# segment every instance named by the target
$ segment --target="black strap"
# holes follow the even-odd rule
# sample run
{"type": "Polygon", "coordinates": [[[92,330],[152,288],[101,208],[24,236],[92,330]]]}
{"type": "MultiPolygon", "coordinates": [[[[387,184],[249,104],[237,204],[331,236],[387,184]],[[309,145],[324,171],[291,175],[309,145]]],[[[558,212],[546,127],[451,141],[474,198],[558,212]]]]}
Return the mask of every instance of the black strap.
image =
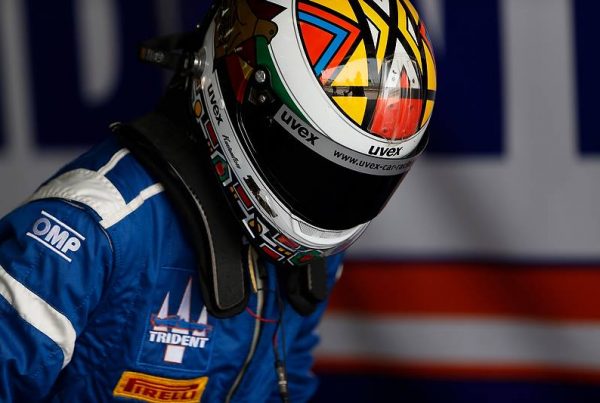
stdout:
{"type": "Polygon", "coordinates": [[[327,269],[325,260],[321,259],[313,262],[309,265],[301,267],[286,267],[279,271],[279,275],[284,284],[288,301],[297,312],[303,316],[307,316],[313,313],[317,308],[319,304],[326,300],[328,295],[327,282],[327,269]]]}
{"type": "Polygon", "coordinates": [[[242,263],[244,259],[241,229],[228,209],[226,201],[211,171],[205,164],[208,158],[202,158],[202,148],[167,118],[158,114],[149,114],[128,125],[118,125],[115,131],[119,139],[151,174],[155,176],[163,185],[170,200],[181,219],[197,258],[201,289],[205,304],[210,314],[220,318],[230,317],[243,311],[247,304],[248,296],[246,273],[242,263]]]}

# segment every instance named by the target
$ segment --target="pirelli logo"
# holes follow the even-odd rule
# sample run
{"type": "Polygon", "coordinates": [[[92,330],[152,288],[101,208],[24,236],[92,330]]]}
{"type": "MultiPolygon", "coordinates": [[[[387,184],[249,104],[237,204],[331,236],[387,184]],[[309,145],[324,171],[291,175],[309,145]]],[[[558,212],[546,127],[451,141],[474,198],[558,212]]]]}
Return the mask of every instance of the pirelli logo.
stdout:
{"type": "Polygon", "coordinates": [[[113,396],[124,397],[149,402],[199,402],[205,389],[206,385],[208,381],[208,377],[204,377],[187,380],[176,380],[143,374],[129,371],[125,371],[122,375],[118,383],[113,392],[113,396]]]}

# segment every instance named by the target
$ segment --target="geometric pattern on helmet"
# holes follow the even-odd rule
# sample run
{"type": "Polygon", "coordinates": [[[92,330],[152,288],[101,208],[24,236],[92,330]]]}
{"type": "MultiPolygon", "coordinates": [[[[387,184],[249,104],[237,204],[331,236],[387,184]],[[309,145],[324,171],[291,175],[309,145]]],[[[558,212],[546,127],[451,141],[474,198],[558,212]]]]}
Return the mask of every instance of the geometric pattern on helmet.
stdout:
{"type": "Polygon", "coordinates": [[[328,11],[312,6],[306,3],[298,3],[298,18],[303,37],[308,39],[305,42],[312,65],[316,74],[321,74],[321,80],[327,80],[333,73],[332,68],[343,64],[345,59],[349,53],[360,34],[360,28],[353,23],[345,20],[328,11]]]}
{"type": "MultiPolygon", "coordinates": [[[[195,117],[198,124],[203,128],[202,132],[206,141],[216,175],[227,194],[236,201],[239,208],[235,209],[235,213],[250,233],[259,240],[259,248],[267,255],[271,257],[274,261],[282,263],[286,262],[292,265],[303,265],[322,257],[322,252],[302,246],[282,234],[268,222],[263,222],[260,218],[260,213],[242,186],[241,181],[235,174],[229,165],[220,144],[216,138],[216,133],[205,107],[199,115],[195,117]]],[[[202,93],[202,86],[200,80],[196,80],[193,85],[192,98],[192,105],[198,101],[205,105],[208,104],[202,93]]]]}
{"type": "Polygon", "coordinates": [[[308,60],[316,77],[331,100],[343,114],[365,131],[388,140],[403,140],[413,135],[426,125],[432,113],[437,87],[434,58],[425,27],[416,10],[408,0],[302,0],[297,3],[298,24],[302,43],[308,60]],[[366,95],[373,92],[373,87],[381,85],[384,59],[393,57],[398,51],[416,62],[415,66],[405,65],[400,75],[400,93],[393,102],[366,95]],[[391,133],[386,127],[396,122],[385,122],[385,115],[391,108],[396,108],[403,113],[402,128],[391,133]]]}

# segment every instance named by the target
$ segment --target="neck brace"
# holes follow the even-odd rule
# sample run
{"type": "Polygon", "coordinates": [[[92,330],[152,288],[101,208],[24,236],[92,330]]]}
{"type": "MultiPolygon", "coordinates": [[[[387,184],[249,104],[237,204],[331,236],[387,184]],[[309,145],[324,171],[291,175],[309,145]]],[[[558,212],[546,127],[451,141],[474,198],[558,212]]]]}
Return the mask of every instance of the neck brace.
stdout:
{"type": "MultiPolygon", "coordinates": [[[[116,136],[151,174],[162,183],[169,199],[178,213],[196,257],[203,299],[209,313],[218,318],[227,318],[238,314],[246,308],[251,288],[247,264],[247,253],[242,230],[227,206],[228,202],[222,193],[209,165],[203,163],[209,160],[203,147],[195,139],[192,133],[174,124],[173,120],[160,113],[151,113],[129,124],[119,124],[114,127],[116,136]]],[[[283,267],[277,270],[280,285],[285,291],[286,298],[297,312],[305,316],[315,311],[318,305],[327,298],[327,269],[324,259],[299,268],[283,267]]]]}
{"type": "Polygon", "coordinates": [[[226,207],[227,201],[218,188],[210,170],[202,163],[209,158],[201,158],[203,151],[198,143],[170,119],[160,113],[151,113],[129,124],[118,124],[114,129],[118,138],[150,173],[163,184],[169,199],[184,225],[187,236],[196,256],[202,294],[207,310],[214,316],[220,318],[230,317],[239,313],[246,307],[249,294],[247,272],[244,266],[246,259],[245,247],[241,230],[226,207]]]}

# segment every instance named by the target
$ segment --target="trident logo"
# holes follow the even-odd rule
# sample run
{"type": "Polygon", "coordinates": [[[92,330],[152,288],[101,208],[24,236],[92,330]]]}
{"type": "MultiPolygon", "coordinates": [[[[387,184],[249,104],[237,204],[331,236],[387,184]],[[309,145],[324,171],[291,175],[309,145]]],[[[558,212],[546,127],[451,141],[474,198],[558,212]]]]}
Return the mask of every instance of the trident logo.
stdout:
{"type": "Polygon", "coordinates": [[[202,311],[198,319],[194,322],[190,322],[191,293],[192,283],[192,278],[190,277],[176,315],[169,315],[169,303],[170,293],[166,294],[158,314],[152,314],[150,320],[152,325],[152,329],[149,333],[149,341],[153,343],[167,344],[164,357],[165,362],[182,364],[186,348],[205,348],[206,344],[210,339],[207,336],[213,328],[207,322],[208,317],[206,307],[203,307],[202,311]]]}

